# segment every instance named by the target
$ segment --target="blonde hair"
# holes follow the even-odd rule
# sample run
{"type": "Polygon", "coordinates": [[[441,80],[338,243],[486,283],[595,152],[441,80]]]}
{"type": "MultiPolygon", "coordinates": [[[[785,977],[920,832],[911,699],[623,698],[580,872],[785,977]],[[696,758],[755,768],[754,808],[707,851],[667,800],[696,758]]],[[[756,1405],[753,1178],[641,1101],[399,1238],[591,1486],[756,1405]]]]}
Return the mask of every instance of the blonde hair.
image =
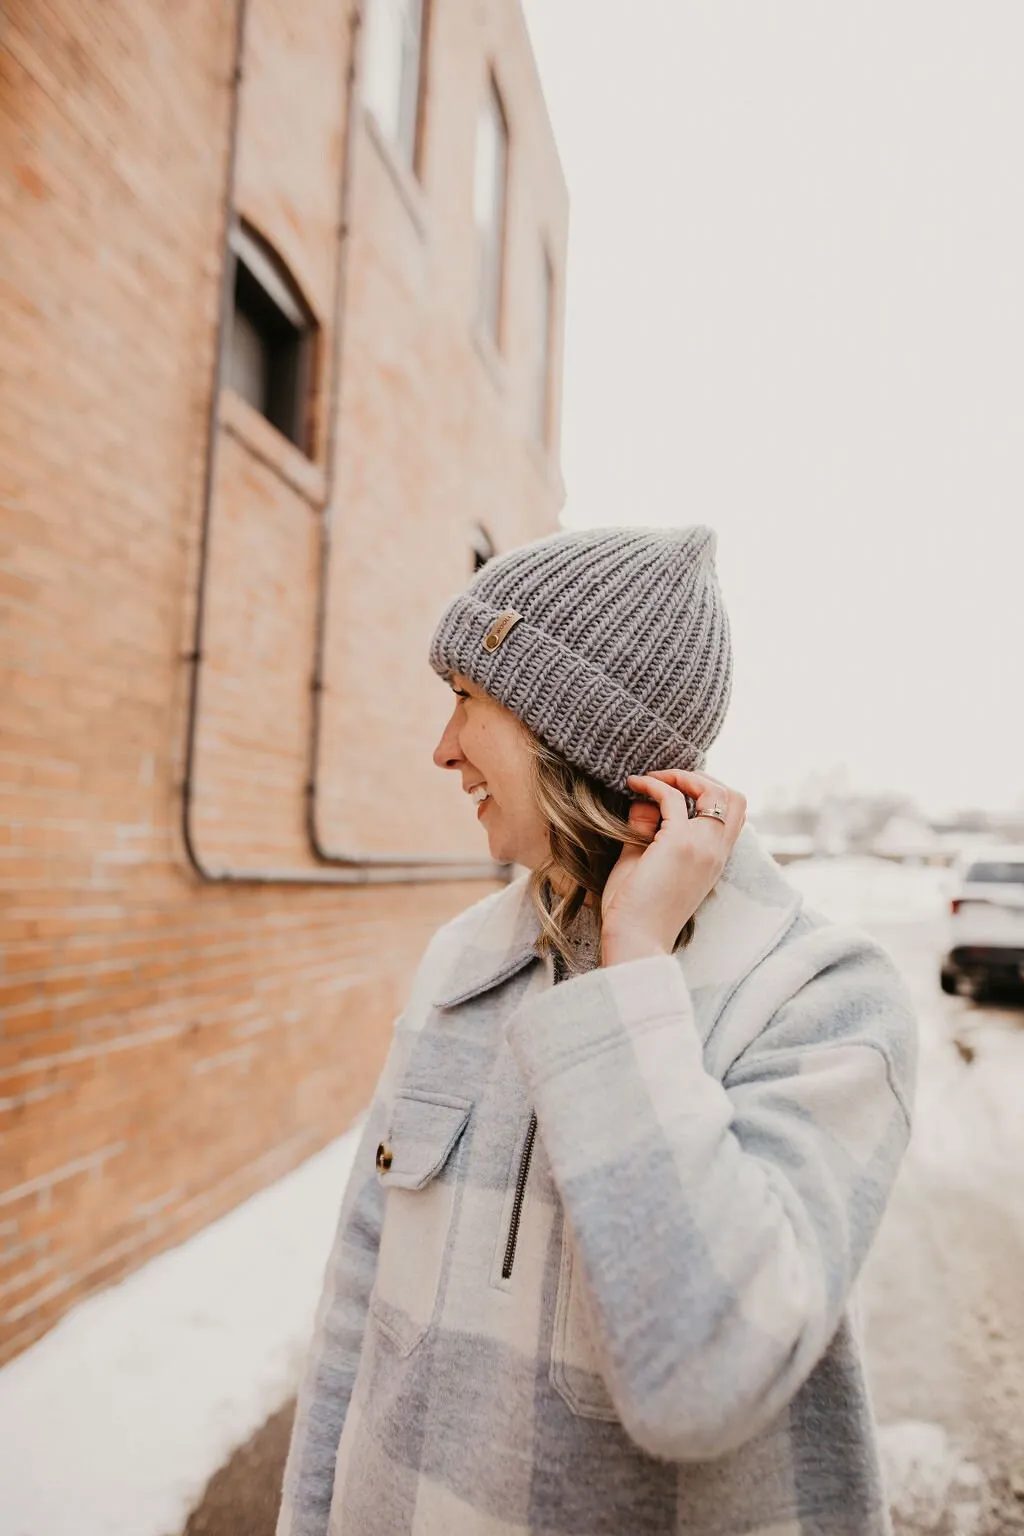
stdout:
{"type": "MultiPolygon", "coordinates": [[[[589,895],[593,896],[592,911],[600,943],[601,925],[601,898],[606,882],[624,844],[646,847],[647,841],[628,824],[629,794],[612,789],[570,764],[527,730],[532,756],[533,783],[538,807],[548,827],[550,858],[531,872],[529,889],[542,926],[536,946],[541,953],[556,951],[570,974],[579,970],[569,930],[589,895]],[[552,876],[558,878],[558,890],[552,883],[552,876]]],[[[691,943],[696,921],[691,915],[676,939],[676,950],[691,943]]]]}

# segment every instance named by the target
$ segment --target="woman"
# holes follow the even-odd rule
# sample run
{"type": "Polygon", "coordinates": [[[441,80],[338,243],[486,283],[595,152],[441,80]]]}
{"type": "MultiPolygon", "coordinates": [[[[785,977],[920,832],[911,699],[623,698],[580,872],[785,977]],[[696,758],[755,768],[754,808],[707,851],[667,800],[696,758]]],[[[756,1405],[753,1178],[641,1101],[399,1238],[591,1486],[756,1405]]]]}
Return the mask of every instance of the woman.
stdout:
{"type": "Polygon", "coordinates": [[[289,1451],[278,1536],[487,1536],[697,1533],[701,1536],[870,1536],[890,1531],[850,1299],[907,1142],[916,1053],[911,1002],[886,952],[866,935],[809,912],[745,823],[745,798],[701,771],[732,692],[730,630],[714,570],[715,532],[702,525],[679,530],[607,529],[553,536],[491,561],[441,616],[430,659],[457,697],[434,757],[476,801],[492,854],[529,872],[445,925],[430,943],[395,1033],[343,1204],[289,1451]]]}

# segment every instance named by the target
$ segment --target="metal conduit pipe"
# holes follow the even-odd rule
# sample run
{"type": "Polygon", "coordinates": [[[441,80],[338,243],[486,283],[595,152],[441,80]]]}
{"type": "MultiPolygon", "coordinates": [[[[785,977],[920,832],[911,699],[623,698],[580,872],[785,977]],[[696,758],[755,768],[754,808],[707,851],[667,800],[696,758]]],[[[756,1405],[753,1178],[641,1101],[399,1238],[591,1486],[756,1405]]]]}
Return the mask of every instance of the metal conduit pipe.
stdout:
{"type": "Polygon", "coordinates": [[[452,868],[472,871],[468,878],[508,879],[512,867],[482,860],[469,865],[457,858],[416,854],[388,855],[333,849],[324,842],[319,823],[320,756],[323,731],[323,699],[333,525],[338,473],[345,309],[351,228],[351,203],[356,134],[356,112],[359,96],[359,34],[362,24],[361,0],[356,0],[349,14],[352,33],[349,55],[344,156],[342,168],[332,323],[331,389],[329,407],[324,499],[321,514],[321,530],[309,741],[309,776],[306,788],[306,821],[308,842],[314,855],[322,864],[384,868],[396,865],[438,871],[429,878],[452,878],[452,868]]]}
{"type": "Polygon", "coordinates": [[[511,867],[484,861],[406,853],[387,855],[327,850],[318,836],[316,811],[331,528],[338,445],[337,415],[340,407],[341,335],[349,238],[350,191],[356,118],[359,32],[362,19],[358,1],[351,7],[344,152],[342,168],[334,304],[326,490],[321,515],[320,571],[318,580],[310,741],[310,769],[306,792],[306,827],[311,850],[323,867],[309,870],[211,868],[200,854],[193,825],[198,729],[216,462],[219,434],[219,411],[226,330],[233,303],[235,260],[231,239],[234,220],[239,118],[248,0],[238,0],[233,64],[227,161],[223,200],[222,271],[209,406],[202,507],[198,543],[192,648],[185,658],[190,668],[187,701],[181,819],[184,848],[191,867],[203,882],[251,886],[309,886],[509,879],[511,867]]]}

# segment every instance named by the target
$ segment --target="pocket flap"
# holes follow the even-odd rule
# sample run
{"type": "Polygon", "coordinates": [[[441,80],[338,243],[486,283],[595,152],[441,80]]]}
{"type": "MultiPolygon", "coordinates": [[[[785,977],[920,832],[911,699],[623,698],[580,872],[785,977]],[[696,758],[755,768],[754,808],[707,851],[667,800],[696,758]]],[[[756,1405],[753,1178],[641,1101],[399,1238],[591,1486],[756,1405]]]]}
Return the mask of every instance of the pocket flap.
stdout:
{"type": "Polygon", "coordinates": [[[472,1108],[472,1102],[459,1098],[405,1090],[397,1095],[393,1108],[386,1142],[390,1155],[390,1165],[380,1174],[384,1186],[406,1189],[421,1189],[442,1169],[466,1125],[472,1108]]]}

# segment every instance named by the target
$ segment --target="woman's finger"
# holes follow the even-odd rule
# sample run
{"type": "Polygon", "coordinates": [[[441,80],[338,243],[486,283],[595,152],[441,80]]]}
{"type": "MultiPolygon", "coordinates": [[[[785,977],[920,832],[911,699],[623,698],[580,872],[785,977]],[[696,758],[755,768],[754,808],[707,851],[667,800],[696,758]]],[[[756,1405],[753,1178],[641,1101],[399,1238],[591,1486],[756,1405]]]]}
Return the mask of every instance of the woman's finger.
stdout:
{"type": "Polygon", "coordinates": [[[717,779],[703,771],[672,769],[654,770],[650,777],[658,777],[680,789],[685,788],[687,792],[693,793],[694,788],[701,792],[707,792],[709,785],[718,790],[730,795],[737,794],[725,782],[717,779]]]}
{"type": "Polygon", "coordinates": [[[649,841],[656,834],[661,816],[658,806],[647,799],[635,799],[630,806],[627,819],[630,826],[640,835],[649,841]]]}
{"type": "Polygon", "coordinates": [[[684,773],[690,776],[708,780],[714,783],[723,783],[704,769],[685,770],[674,768],[668,768],[661,770],[650,770],[651,776],[666,777],[684,773]]]}
{"type": "Polygon", "coordinates": [[[742,792],[701,772],[696,774],[682,770],[669,769],[658,771],[659,775],[682,791],[692,793],[696,792],[696,798],[706,795],[715,795],[726,800],[730,814],[734,811],[745,811],[747,802],[742,792]]]}
{"type": "Polygon", "coordinates": [[[689,813],[684,794],[680,790],[652,775],[629,775],[626,782],[632,789],[648,796],[656,804],[664,821],[679,817],[688,821],[689,813]]]}
{"type": "Polygon", "coordinates": [[[704,797],[714,797],[725,802],[726,818],[723,824],[735,839],[745,822],[747,801],[743,793],[701,772],[674,769],[658,770],[648,777],[657,777],[674,786],[679,792],[691,794],[698,802],[704,797]]]}

